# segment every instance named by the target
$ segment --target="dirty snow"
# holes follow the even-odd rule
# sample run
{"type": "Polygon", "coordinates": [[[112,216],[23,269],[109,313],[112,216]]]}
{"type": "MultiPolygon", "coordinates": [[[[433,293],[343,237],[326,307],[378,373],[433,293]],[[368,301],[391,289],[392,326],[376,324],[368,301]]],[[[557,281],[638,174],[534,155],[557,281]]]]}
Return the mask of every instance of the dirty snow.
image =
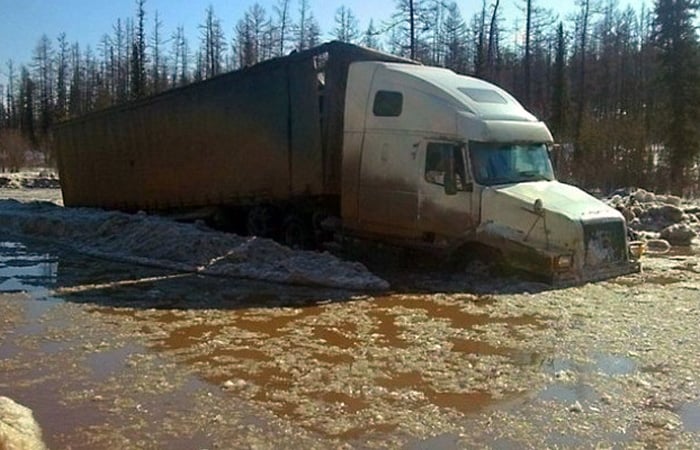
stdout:
{"type": "Polygon", "coordinates": [[[387,289],[388,283],[369,272],[362,264],[342,260],[328,253],[292,250],[271,240],[240,236],[214,231],[203,225],[178,223],[164,218],[142,214],[135,215],[84,208],[64,208],[49,202],[24,203],[13,200],[0,200],[0,232],[46,240],[92,256],[188,272],[297,284],[314,285],[352,289],[387,289]]]}
{"type": "Polygon", "coordinates": [[[652,243],[653,247],[664,247],[663,243],[655,242],[661,240],[673,246],[692,246],[698,244],[696,239],[700,234],[700,201],[696,200],[686,199],[671,195],[661,195],[641,189],[625,189],[617,192],[607,199],[608,204],[620,210],[627,220],[629,228],[635,231],[642,240],[652,243]]]}
{"type": "Polygon", "coordinates": [[[33,415],[32,410],[16,402],[12,399],[4,396],[0,396],[0,448],[6,449],[45,450],[46,448],[42,440],[42,435],[41,430],[33,415]]]}
{"type": "Polygon", "coordinates": [[[11,189],[21,189],[25,188],[32,189],[55,189],[60,188],[59,180],[56,172],[51,169],[38,168],[19,172],[12,172],[0,173],[0,188],[11,189]]]}

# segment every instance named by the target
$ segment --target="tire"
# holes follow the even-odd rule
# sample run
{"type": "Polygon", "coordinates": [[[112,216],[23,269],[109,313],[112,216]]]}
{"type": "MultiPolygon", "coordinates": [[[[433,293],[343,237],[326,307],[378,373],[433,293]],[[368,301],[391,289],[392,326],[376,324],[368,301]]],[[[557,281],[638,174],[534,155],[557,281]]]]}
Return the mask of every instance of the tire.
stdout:
{"type": "Polygon", "coordinates": [[[492,275],[499,275],[507,268],[501,252],[497,249],[478,243],[472,243],[464,246],[453,253],[449,259],[450,264],[453,269],[461,270],[467,267],[471,264],[477,261],[486,266],[488,272],[492,275]]]}

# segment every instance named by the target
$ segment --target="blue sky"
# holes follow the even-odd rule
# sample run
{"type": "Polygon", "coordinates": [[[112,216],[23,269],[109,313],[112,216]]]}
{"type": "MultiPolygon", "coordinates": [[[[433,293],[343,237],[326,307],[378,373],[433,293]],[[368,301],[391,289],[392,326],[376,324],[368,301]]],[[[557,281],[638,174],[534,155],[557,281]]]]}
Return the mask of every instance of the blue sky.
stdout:
{"type": "MultiPolygon", "coordinates": [[[[33,49],[41,35],[45,33],[54,43],[60,32],[65,32],[69,42],[78,41],[83,49],[88,45],[95,49],[102,35],[111,33],[112,26],[118,18],[133,17],[137,0],[0,0],[0,84],[4,81],[7,61],[12,58],[17,66],[30,63],[33,49]]],[[[217,16],[221,19],[228,40],[232,37],[234,25],[254,0],[146,0],[147,28],[151,28],[156,9],[163,23],[163,30],[167,37],[179,24],[184,26],[192,47],[196,46],[197,27],[203,20],[205,10],[211,3],[217,16]]],[[[347,0],[341,1],[309,0],[310,7],[320,24],[326,41],[334,26],[333,19],[336,9],[343,4],[351,9],[360,20],[361,29],[365,28],[371,16],[378,24],[390,17],[395,7],[395,0],[347,0]]],[[[536,0],[537,5],[552,9],[564,16],[575,9],[575,0],[536,0]]],[[[516,15],[520,14],[516,6],[522,4],[524,0],[501,0],[502,5],[510,26],[516,15]]],[[[457,0],[463,14],[468,19],[481,7],[481,0],[457,0]]],[[[277,0],[258,0],[271,15],[277,0]]],[[[298,0],[292,0],[293,17],[298,16],[298,0]]],[[[629,0],[632,5],[637,5],[645,0],[629,0]]],[[[619,0],[622,5],[626,5],[626,0],[619,0]]]]}

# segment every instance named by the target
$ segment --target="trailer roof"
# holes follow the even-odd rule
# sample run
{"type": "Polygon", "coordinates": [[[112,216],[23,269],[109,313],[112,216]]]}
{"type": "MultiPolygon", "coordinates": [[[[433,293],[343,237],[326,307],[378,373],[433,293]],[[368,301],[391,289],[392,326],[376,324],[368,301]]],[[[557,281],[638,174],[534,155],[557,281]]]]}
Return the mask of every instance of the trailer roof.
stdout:
{"type": "Polygon", "coordinates": [[[288,55],[273,58],[236,70],[223,73],[207,79],[171,89],[139,99],[118,104],[62,121],[53,126],[58,129],[64,125],[79,122],[94,116],[137,107],[180,92],[195,89],[199,86],[225,78],[233,78],[240,77],[271,69],[315,56],[326,54],[350,61],[360,61],[364,60],[398,62],[406,64],[421,65],[415,61],[368,48],[339,41],[331,41],[310,49],[299,51],[293,51],[288,55]]]}

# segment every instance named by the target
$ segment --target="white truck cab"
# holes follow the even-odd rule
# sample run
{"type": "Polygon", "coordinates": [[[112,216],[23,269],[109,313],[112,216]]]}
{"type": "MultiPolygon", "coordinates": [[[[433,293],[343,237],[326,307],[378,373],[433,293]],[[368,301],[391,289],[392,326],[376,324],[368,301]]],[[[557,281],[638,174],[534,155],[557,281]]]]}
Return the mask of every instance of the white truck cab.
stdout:
{"type": "Polygon", "coordinates": [[[399,63],[364,61],[350,64],[345,102],[342,177],[341,213],[344,228],[357,235],[395,241],[452,252],[474,243],[490,247],[500,253],[510,265],[557,280],[587,281],[638,271],[639,264],[632,256],[624,218],[619,212],[579,189],[556,181],[548,152],[553,139],[546,125],[528,112],[507,92],[485,81],[457,74],[447,69],[399,63]]]}

